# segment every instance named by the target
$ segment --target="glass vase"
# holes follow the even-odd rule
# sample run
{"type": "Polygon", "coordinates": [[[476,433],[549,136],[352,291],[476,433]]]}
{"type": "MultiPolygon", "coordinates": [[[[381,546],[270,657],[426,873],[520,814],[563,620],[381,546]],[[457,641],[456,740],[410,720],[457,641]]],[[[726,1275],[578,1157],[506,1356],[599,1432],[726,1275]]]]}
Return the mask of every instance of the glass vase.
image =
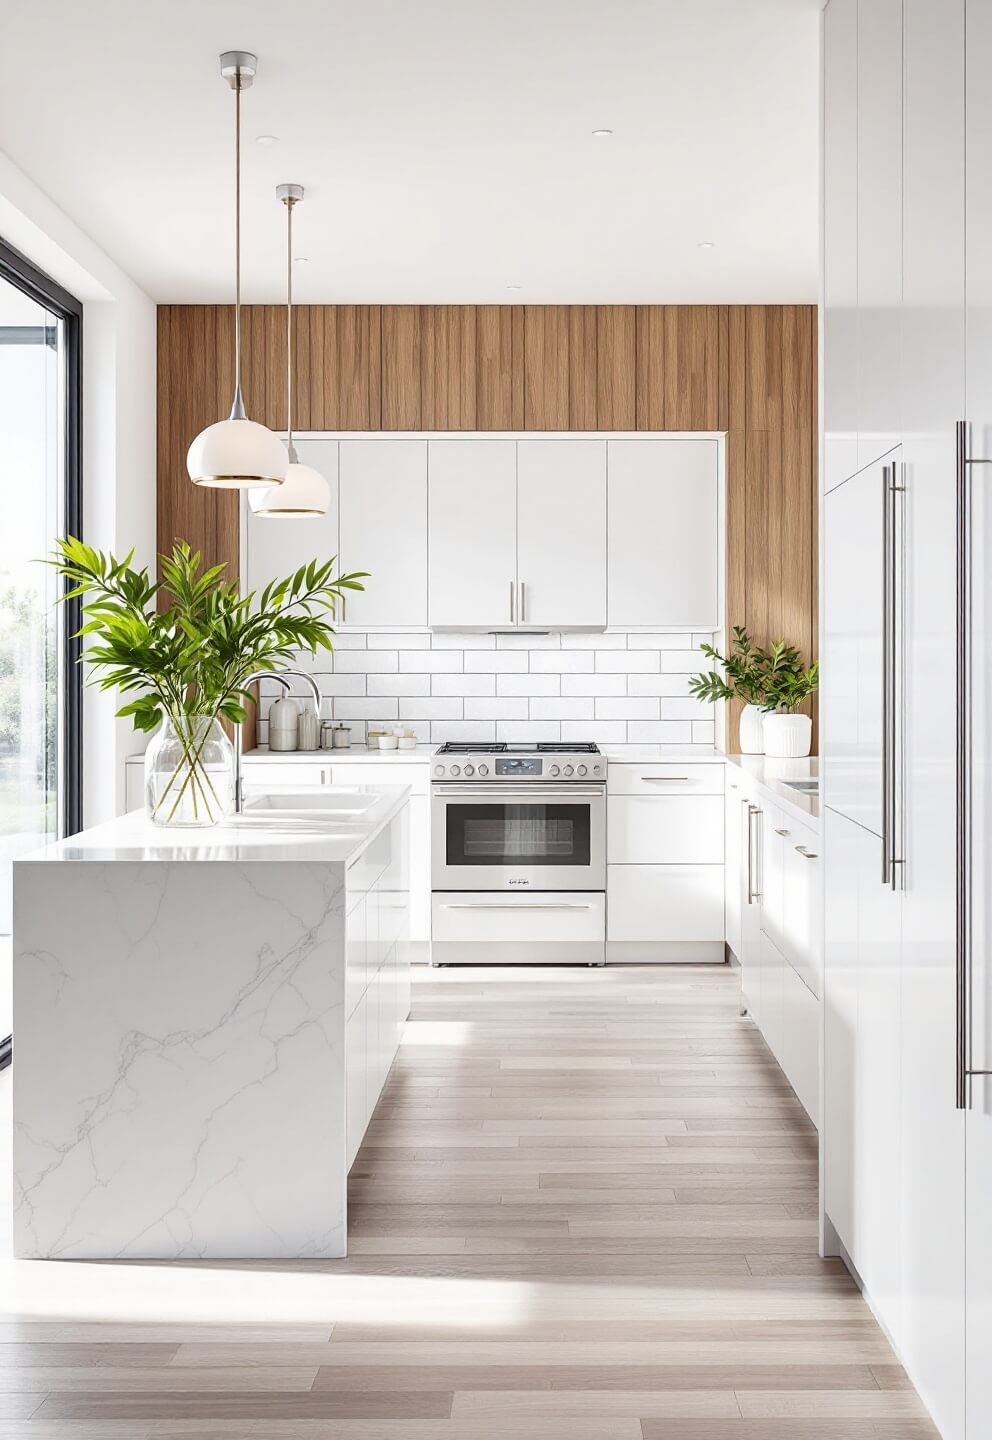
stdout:
{"type": "Polygon", "coordinates": [[[215,825],[234,811],[234,752],[232,743],[218,718],[204,715],[185,715],[165,718],[152,739],[145,754],[145,800],[147,816],[154,824],[172,827],[201,828],[215,825]]]}

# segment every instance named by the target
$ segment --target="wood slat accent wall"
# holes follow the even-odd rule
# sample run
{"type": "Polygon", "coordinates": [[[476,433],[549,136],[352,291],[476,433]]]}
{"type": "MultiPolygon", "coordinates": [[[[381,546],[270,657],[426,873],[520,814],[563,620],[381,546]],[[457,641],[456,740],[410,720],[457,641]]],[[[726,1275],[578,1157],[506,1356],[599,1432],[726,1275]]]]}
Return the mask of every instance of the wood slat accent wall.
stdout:
{"type": "MultiPolygon", "coordinates": [[[[782,636],[814,656],[817,642],[816,317],[815,306],[341,306],[298,306],[294,335],[298,430],[722,430],[727,432],[727,625],[745,624],[761,642],[782,636]]],[[[233,492],[198,491],[185,476],[185,449],[200,428],[227,413],[233,384],[233,312],[230,307],[170,305],[158,308],[158,548],[183,537],[236,572],[238,561],[238,502],[233,492]]],[[[250,416],[280,430],[286,422],[284,309],[276,307],[245,307],[244,393],[250,416]]],[[[731,749],[736,746],[736,719],[731,717],[731,749]]]]}

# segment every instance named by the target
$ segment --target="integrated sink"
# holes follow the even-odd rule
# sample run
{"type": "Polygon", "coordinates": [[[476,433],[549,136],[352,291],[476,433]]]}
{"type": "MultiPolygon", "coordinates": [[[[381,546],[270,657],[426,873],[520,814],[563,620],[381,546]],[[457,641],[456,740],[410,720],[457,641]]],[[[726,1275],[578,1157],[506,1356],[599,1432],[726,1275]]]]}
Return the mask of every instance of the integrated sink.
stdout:
{"type": "Polygon", "coordinates": [[[789,788],[806,795],[819,795],[819,780],[814,778],[805,778],[807,779],[789,780],[784,780],[782,783],[789,788]]]}
{"type": "Polygon", "coordinates": [[[243,812],[245,816],[278,812],[282,814],[325,814],[336,819],[355,818],[365,816],[381,799],[381,795],[357,791],[352,792],[340,790],[323,791],[317,790],[305,791],[301,790],[260,794],[253,796],[249,793],[245,798],[243,812]]]}

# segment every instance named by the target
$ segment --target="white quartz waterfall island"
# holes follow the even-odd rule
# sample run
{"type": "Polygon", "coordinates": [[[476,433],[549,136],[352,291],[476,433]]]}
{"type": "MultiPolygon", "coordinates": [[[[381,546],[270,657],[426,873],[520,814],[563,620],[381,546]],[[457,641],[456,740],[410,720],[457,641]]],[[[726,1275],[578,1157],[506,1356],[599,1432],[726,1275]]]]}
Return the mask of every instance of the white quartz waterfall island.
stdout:
{"type": "Polygon", "coordinates": [[[100,1258],[248,1258],[333,1257],[345,1254],[347,1174],[397,1048],[409,1005],[407,789],[360,787],[297,799],[278,796],[210,831],[161,830],[136,813],[20,859],[14,866],[15,1059],[14,1250],[21,1257],[100,1258]]]}

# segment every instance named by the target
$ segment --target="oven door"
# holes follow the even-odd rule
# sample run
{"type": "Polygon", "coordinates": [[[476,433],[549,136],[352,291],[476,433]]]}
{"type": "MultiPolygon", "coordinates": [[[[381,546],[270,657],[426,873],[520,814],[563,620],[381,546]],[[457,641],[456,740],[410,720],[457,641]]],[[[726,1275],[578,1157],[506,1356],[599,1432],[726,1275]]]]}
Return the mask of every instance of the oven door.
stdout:
{"type": "Polygon", "coordinates": [[[478,784],[436,784],[432,791],[432,887],[434,891],[466,890],[477,891],[605,891],[605,786],[478,784]]]}

